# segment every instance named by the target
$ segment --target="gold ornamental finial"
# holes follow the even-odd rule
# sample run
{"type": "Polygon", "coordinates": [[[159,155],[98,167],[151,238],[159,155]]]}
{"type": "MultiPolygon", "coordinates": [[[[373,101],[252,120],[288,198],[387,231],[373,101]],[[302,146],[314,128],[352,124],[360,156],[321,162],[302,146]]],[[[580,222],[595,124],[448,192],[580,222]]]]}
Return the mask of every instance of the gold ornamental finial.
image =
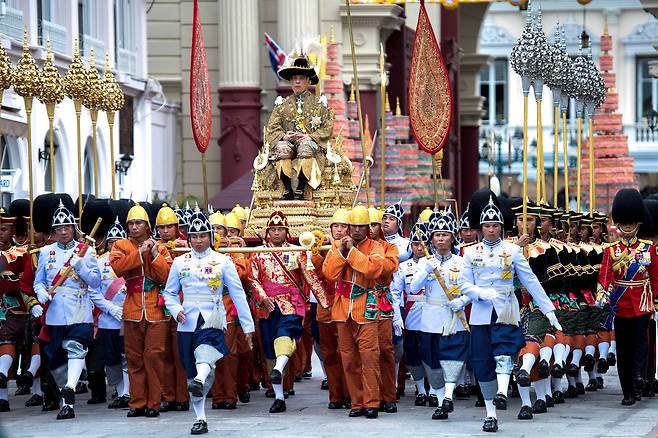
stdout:
{"type": "Polygon", "coordinates": [[[333,25],[331,25],[330,28],[330,38],[329,42],[330,44],[334,44],[335,42],[335,30],[333,25]]]}
{"type": "Polygon", "coordinates": [[[13,83],[14,89],[18,95],[25,97],[30,98],[38,94],[41,84],[41,79],[37,65],[29,50],[27,34],[27,28],[25,28],[24,33],[23,52],[14,72],[14,78],[13,83]]]}
{"type": "Polygon", "coordinates": [[[109,53],[106,51],[105,60],[103,86],[102,85],[103,97],[102,102],[100,105],[100,109],[106,112],[110,112],[119,111],[124,105],[125,98],[120,86],[118,84],[110,67],[109,53]]]}
{"type": "Polygon", "coordinates": [[[54,66],[50,37],[47,37],[47,53],[41,75],[41,86],[37,97],[43,104],[57,104],[62,101],[64,97],[63,86],[63,80],[58,68],[54,66]]]}
{"type": "Polygon", "coordinates": [[[391,110],[389,98],[389,96],[387,92],[385,95],[385,112],[389,113],[391,110]]]}
{"type": "Polygon", "coordinates": [[[99,72],[95,65],[93,48],[90,49],[90,65],[87,71],[87,91],[82,100],[85,107],[91,110],[98,110],[102,104],[104,98],[103,87],[103,82],[99,72]]]}
{"type": "Polygon", "coordinates": [[[352,81],[350,94],[349,98],[349,102],[355,102],[355,93],[354,84],[352,81]]]}
{"type": "Polygon", "coordinates": [[[402,115],[401,110],[399,97],[397,98],[396,99],[396,116],[400,116],[402,115]]]}
{"type": "Polygon", "coordinates": [[[604,36],[609,36],[608,19],[608,14],[606,13],[604,17],[604,36]]]}
{"type": "Polygon", "coordinates": [[[82,101],[88,91],[87,86],[88,81],[87,76],[87,72],[82,63],[80,56],[77,36],[74,40],[73,57],[68,70],[63,81],[65,94],[74,101],[82,101]]]}
{"type": "Polygon", "coordinates": [[[12,85],[13,75],[13,67],[10,59],[5,49],[0,44],[0,91],[8,88],[12,85]]]}

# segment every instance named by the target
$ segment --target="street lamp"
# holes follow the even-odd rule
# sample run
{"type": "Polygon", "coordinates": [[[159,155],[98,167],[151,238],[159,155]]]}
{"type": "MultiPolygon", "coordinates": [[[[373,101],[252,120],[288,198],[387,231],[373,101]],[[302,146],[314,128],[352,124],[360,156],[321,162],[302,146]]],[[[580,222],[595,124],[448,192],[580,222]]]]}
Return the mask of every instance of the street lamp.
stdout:
{"type": "Polygon", "coordinates": [[[658,113],[655,109],[651,109],[648,116],[648,126],[652,132],[655,130],[658,124],[658,113]]]}
{"type": "MultiPolygon", "coordinates": [[[[43,149],[40,148],[38,151],[38,158],[39,162],[43,161],[45,165],[50,159],[50,146],[49,142],[46,142],[43,149]]],[[[58,144],[55,143],[53,146],[53,157],[56,153],[58,148],[58,144]]]]}
{"type": "Polygon", "coordinates": [[[131,155],[127,154],[123,154],[120,158],[120,160],[115,162],[115,171],[120,174],[125,175],[127,175],[127,173],[132,164],[133,158],[131,155]]]}

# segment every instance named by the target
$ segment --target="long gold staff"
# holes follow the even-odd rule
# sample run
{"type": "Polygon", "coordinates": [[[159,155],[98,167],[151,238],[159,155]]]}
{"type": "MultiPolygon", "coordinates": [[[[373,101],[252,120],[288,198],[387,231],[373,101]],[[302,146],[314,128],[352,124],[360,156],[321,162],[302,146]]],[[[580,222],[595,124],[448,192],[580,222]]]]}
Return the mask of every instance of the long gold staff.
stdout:
{"type": "Polygon", "coordinates": [[[78,220],[80,221],[82,216],[83,204],[82,200],[83,188],[81,132],[80,123],[82,105],[82,101],[87,93],[87,73],[81,61],[78,45],[78,40],[76,36],[74,40],[73,57],[68,70],[64,78],[64,91],[67,96],[73,100],[76,116],[77,148],[78,172],[79,216],[78,220]]]}
{"type": "Polygon", "coordinates": [[[99,179],[99,174],[97,152],[97,128],[98,112],[103,102],[103,84],[98,70],[95,65],[93,47],[90,51],[90,65],[87,71],[87,91],[83,98],[83,104],[90,112],[90,116],[92,124],[92,154],[94,181],[94,194],[97,198],[99,195],[98,183],[99,179]]]}
{"type": "Polygon", "coordinates": [[[34,234],[32,225],[33,217],[33,184],[32,153],[31,124],[31,118],[33,99],[38,93],[41,85],[41,80],[38,67],[34,59],[29,51],[27,29],[24,32],[23,50],[22,55],[15,69],[13,85],[16,93],[24,98],[27,122],[28,169],[29,198],[30,212],[30,221],[29,234],[30,244],[34,245],[34,234]]]}
{"type": "Polygon", "coordinates": [[[354,83],[356,96],[358,120],[359,124],[362,153],[362,162],[364,167],[363,176],[366,187],[366,207],[370,208],[370,193],[369,170],[369,165],[366,159],[368,152],[366,149],[366,139],[364,131],[363,117],[362,112],[359,87],[358,71],[357,69],[353,31],[350,0],[345,0],[347,11],[347,18],[350,42],[354,83]]]}
{"type": "Polygon", "coordinates": [[[386,104],[387,100],[386,95],[386,85],[387,79],[384,62],[384,55],[383,46],[380,42],[380,56],[379,60],[380,72],[380,84],[381,106],[381,125],[380,129],[381,133],[380,138],[381,151],[380,166],[380,206],[383,211],[385,208],[385,170],[386,166],[385,157],[385,143],[386,139],[385,130],[386,104]]]}
{"type": "Polygon", "coordinates": [[[124,95],[111,70],[109,59],[109,54],[106,51],[103,84],[103,97],[100,109],[106,112],[107,121],[109,126],[110,152],[110,170],[112,190],[112,199],[117,199],[115,169],[114,140],[114,126],[116,118],[116,113],[124,106],[125,100],[124,95]]]}
{"type": "Polygon", "coordinates": [[[49,123],[49,138],[50,146],[49,151],[50,155],[49,159],[51,191],[56,192],[55,179],[54,154],[54,120],[55,106],[62,101],[64,97],[63,86],[63,81],[58,69],[54,64],[53,59],[53,55],[51,47],[50,39],[48,36],[47,43],[47,54],[41,75],[41,86],[37,97],[46,107],[49,123]]]}
{"type": "MultiPolygon", "coordinates": [[[[12,85],[13,77],[13,69],[10,58],[2,45],[0,45],[0,112],[1,108],[4,94],[4,90],[8,89],[12,85]]],[[[0,203],[2,198],[2,187],[0,184],[0,203]]],[[[2,157],[0,157],[0,164],[2,161],[2,157]]],[[[5,153],[5,149],[3,147],[3,153],[5,153]]]]}
{"type": "Polygon", "coordinates": [[[563,173],[565,198],[565,212],[569,212],[569,173],[568,150],[568,137],[566,116],[569,104],[570,96],[566,93],[561,96],[561,110],[562,126],[563,148],[563,161],[564,169],[563,173]]]}

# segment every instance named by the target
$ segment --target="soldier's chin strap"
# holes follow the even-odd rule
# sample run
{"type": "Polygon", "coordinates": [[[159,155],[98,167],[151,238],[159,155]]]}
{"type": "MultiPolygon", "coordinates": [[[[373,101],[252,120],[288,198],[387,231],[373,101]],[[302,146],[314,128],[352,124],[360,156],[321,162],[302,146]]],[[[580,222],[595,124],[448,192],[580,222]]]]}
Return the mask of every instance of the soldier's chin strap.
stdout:
{"type": "Polygon", "coordinates": [[[627,245],[633,243],[634,243],[634,241],[637,237],[637,233],[639,229],[640,223],[637,223],[634,228],[630,231],[623,231],[621,227],[619,226],[618,225],[618,229],[621,235],[621,239],[623,243],[627,245]]]}

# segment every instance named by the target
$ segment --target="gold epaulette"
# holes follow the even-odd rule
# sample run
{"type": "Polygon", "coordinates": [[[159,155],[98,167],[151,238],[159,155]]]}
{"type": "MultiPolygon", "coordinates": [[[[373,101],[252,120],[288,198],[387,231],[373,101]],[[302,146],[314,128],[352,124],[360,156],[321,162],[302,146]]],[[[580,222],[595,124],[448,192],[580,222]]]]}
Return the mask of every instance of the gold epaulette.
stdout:
{"type": "Polygon", "coordinates": [[[553,246],[556,250],[561,251],[564,249],[564,242],[560,241],[560,240],[555,238],[551,238],[548,243],[553,246]]]}

